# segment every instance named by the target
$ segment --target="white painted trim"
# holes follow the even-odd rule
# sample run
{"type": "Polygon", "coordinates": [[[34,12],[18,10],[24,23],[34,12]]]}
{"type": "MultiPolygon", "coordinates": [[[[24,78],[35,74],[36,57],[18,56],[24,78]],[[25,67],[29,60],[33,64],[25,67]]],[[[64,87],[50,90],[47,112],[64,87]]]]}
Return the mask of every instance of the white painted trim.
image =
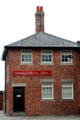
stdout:
{"type": "Polygon", "coordinates": [[[40,65],[54,65],[54,63],[40,63],[40,65]]]}
{"type": "Polygon", "coordinates": [[[61,79],[60,82],[63,83],[70,83],[74,82],[74,79],[61,79]]]}
{"type": "Polygon", "coordinates": [[[28,85],[25,83],[12,83],[12,87],[26,87],[28,85]]]}
{"type": "Polygon", "coordinates": [[[55,79],[40,79],[40,82],[50,82],[50,83],[55,81],[55,79]]]}

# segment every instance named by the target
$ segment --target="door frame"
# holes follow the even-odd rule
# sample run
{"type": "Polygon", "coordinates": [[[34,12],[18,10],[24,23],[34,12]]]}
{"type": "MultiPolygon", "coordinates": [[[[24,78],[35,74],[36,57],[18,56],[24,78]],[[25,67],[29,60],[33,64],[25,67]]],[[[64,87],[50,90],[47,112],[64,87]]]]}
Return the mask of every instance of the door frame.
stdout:
{"type": "Polygon", "coordinates": [[[27,85],[26,83],[14,83],[12,84],[13,90],[13,113],[14,111],[14,88],[17,87],[24,87],[24,113],[25,111],[25,89],[27,85]]]}

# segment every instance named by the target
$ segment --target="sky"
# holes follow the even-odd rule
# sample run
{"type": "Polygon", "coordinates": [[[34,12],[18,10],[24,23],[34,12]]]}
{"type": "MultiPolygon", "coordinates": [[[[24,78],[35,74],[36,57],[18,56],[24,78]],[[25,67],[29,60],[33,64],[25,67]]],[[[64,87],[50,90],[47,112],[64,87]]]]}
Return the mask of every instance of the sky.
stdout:
{"type": "Polygon", "coordinates": [[[53,35],[70,40],[74,42],[76,42],[80,40],[80,0],[0,0],[0,90],[4,90],[5,78],[5,62],[1,60],[2,55],[4,48],[4,46],[22,39],[31,35],[35,33],[35,18],[36,6],[43,6],[43,7],[45,14],[45,32],[46,32],[53,35]]]}

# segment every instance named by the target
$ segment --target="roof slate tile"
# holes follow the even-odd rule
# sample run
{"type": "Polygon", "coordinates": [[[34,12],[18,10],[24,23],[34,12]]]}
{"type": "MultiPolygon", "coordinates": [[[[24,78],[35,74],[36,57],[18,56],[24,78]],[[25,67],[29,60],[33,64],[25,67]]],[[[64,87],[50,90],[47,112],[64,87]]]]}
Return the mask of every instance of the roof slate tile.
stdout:
{"type": "Polygon", "coordinates": [[[33,35],[28,37],[21,40],[8,45],[6,46],[9,47],[78,47],[77,43],[71,41],[61,38],[57,37],[53,35],[48,34],[44,32],[42,33],[37,33],[33,35]]]}

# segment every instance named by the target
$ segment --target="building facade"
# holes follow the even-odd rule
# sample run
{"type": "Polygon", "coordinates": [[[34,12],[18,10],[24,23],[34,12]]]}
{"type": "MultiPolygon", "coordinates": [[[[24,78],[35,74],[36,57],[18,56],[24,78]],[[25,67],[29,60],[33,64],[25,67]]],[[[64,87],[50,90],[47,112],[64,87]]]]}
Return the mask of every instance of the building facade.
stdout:
{"type": "Polygon", "coordinates": [[[24,113],[27,115],[64,115],[79,114],[80,112],[80,53],[79,40],[77,43],[57,37],[53,35],[48,34],[44,32],[44,16],[43,7],[37,7],[37,10],[35,15],[36,21],[36,34],[35,34],[24,39],[6,46],[5,47],[3,54],[3,60],[5,60],[5,85],[4,106],[4,110],[8,115],[12,115],[15,113],[24,113]]]}

